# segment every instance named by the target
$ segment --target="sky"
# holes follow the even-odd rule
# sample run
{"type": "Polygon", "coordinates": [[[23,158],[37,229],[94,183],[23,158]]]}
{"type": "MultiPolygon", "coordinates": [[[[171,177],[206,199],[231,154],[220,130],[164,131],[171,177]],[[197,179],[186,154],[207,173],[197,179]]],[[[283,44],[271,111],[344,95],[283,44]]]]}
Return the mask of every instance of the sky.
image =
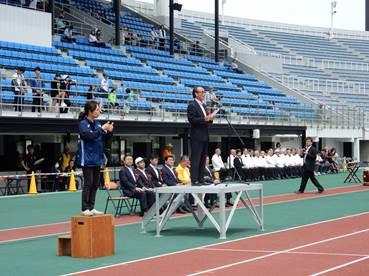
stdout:
{"type": "MultiPolygon", "coordinates": [[[[227,0],[224,7],[225,15],[278,22],[321,27],[330,27],[331,17],[331,0],[227,0]]],[[[337,5],[336,9],[337,13],[334,16],[334,28],[365,31],[365,0],[337,0],[337,5]]],[[[214,0],[177,0],[183,5],[183,9],[214,13],[214,0]]],[[[153,0],[141,0],[141,1],[153,3],[153,0]]],[[[220,7],[222,0],[220,0],[220,7]]]]}

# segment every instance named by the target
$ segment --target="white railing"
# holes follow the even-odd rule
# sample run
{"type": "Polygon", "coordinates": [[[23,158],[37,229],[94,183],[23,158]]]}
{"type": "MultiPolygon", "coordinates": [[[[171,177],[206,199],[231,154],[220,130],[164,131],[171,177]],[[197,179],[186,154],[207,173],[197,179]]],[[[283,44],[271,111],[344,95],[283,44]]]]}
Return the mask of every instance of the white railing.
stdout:
{"type": "Polygon", "coordinates": [[[280,77],[280,81],[290,88],[304,90],[312,91],[316,91],[323,92],[321,91],[332,92],[350,94],[354,93],[357,94],[367,95],[369,98],[369,84],[364,82],[355,82],[335,80],[326,80],[311,78],[305,78],[294,76],[284,75],[280,77]]]}

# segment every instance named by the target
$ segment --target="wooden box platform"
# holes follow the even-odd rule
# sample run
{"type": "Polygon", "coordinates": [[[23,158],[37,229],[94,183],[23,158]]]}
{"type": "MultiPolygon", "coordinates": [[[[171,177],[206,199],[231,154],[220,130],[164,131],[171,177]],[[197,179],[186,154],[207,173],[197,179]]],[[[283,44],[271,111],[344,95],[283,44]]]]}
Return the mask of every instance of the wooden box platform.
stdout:
{"type": "Polygon", "coordinates": [[[97,215],[95,216],[76,216],[72,217],[71,222],[72,231],[71,252],[72,257],[79,258],[93,258],[114,255],[114,248],[115,244],[114,237],[114,228],[112,215],[97,215]]]}

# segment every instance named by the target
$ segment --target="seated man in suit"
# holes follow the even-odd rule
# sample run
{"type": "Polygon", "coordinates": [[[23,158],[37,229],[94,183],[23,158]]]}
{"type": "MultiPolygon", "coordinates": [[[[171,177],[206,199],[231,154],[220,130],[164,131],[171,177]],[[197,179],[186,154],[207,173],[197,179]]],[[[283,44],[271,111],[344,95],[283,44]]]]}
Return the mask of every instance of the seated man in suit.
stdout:
{"type": "Polygon", "coordinates": [[[163,183],[168,186],[175,186],[180,183],[179,179],[177,177],[175,170],[174,163],[175,161],[173,156],[171,155],[169,155],[165,157],[165,164],[162,169],[162,173],[163,183]]]}
{"type": "MultiPolygon", "coordinates": [[[[174,164],[175,161],[173,156],[168,154],[165,158],[165,164],[162,169],[162,173],[163,181],[164,185],[171,186],[182,185],[177,177],[175,169],[174,164]]],[[[183,205],[177,209],[177,213],[182,213],[191,212],[189,208],[183,205]]]]}
{"type": "Polygon", "coordinates": [[[145,162],[143,158],[139,157],[135,159],[135,163],[137,168],[135,171],[135,175],[137,180],[138,186],[142,187],[144,190],[146,194],[147,201],[148,207],[149,208],[154,204],[155,200],[154,185],[153,185],[145,171],[145,162]]]}
{"type": "Polygon", "coordinates": [[[158,163],[158,158],[156,155],[152,155],[150,158],[150,163],[146,170],[146,173],[147,175],[154,187],[161,187],[163,184],[163,180],[161,172],[157,167],[158,163]]]}
{"type": "Polygon", "coordinates": [[[120,185],[124,195],[129,197],[136,198],[140,201],[141,211],[140,216],[143,216],[144,214],[149,208],[148,206],[147,195],[143,187],[140,187],[137,181],[136,177],[134,173],[133,162],[133,156],[126,154],[123,159],[124,165],[119,173],[120,185]]]}

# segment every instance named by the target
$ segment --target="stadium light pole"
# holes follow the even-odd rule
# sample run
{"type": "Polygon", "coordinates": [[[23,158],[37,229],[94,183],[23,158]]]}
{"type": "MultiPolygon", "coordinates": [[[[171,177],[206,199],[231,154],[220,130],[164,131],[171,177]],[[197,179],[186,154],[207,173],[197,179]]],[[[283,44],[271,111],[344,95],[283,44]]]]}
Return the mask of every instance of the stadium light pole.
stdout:
{"type": "Polygon", "coordinates": [[[215,0],[215,46],[214,44],[215,52],[215,62],[218,62],[219,60],[219,0],[215,0]]]}
{"type": "Polygon", "coordinates": [[[121,0],[113,0],[113,6],[115,14],[115,44],[116,46],[120,46],[121,39],[120,22],[120,14],[121,4],[121,0]]]}
{"type": "Polygon", "coordinates": [[[331,4],[331,23],[330,32],[329,34],[330,38],[333,38],[334,35],[333,30],[333,22],[334,14],[336,14],[336,10],[335,10],[337,6],[337,1],[332,1],[331,4]]]}

